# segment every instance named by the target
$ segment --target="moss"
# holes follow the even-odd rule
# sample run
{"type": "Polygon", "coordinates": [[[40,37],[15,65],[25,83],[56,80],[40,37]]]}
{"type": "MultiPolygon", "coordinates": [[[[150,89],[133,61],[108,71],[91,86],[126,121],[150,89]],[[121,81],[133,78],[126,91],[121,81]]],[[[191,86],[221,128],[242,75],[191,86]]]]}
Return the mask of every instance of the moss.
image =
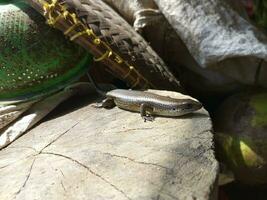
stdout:
{"type": "Polygon", "coordinates": [[[254,127],[262,127],[267,125],[267,94],[260,94],[256,95],[251,98],[250,105],[255,111],[255,114],[252,119],[251,124],[254,127]]]}

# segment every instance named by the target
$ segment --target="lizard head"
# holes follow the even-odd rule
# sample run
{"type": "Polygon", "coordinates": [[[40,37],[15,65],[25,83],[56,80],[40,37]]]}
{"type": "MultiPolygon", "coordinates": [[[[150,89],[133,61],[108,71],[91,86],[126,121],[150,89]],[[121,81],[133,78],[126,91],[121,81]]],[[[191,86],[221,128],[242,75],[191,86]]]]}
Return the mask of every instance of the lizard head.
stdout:
{"type": "Polygon", "coordinates": [[[153,113],[165,116],[175,117],[176,116],[180,116],[191,113],[198,110],[202,108],[202,104],[200,102],[190,99],[181,99],[177,100],[174,100],[166,106],[164,106],[160,108],[155,108],[153,113]]]}
{"type": "Polygon", "coordinates": [[[195,111],[196,111],[202,108],[202,104],[200,102],[190,99],[182,99],[184,100],[180,100],[182,101],[176,104],[178,105],[172,108],[172,113],[173,111],[174,116],[179,116],[194,112],[195,111]],[[175,115],[176,114],[178,115],[175,115]]]}

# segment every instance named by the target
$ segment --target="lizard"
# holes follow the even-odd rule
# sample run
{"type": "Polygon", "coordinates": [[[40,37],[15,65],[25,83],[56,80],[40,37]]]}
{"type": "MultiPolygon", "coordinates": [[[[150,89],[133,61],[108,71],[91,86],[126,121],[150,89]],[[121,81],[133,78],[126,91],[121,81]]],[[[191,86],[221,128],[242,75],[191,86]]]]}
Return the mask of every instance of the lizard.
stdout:
{"type": "Polygon", "coordinates": [[[166,96],[163,96],[148,92],[143,91],[120,89],[115,89],[106,93],[106,99],[96,105],[96,107],[100,108],[102,107],[107,108],[111,108],[115,106],[122,109],[135,112],[140,112],[142,118],[146,121],[153,121],[154,116],[159,116],[176,117],[191,113],[198,110],[203,107],[201,103],[191,99],[177,99],[166,96]]]}
{"type": "Polygon", "coordinates": [[[198,110],[202,108],[202,104],[200,102],[190,99],[180,99],[172,98],[168,96],[163,96],[148,92],[144,91],[133,90],[121,89],[115,89],[105,93],[99,89],[92,78],[88,72],[88,76],[90,80],[99,94],[106,97],[102,102],[92,105],[97,108],[112,108],[116,106],[121,109],[122,109],[134,112],[140,112],[142,118],[146,121],[153,121],[155,116],[159,116],[176,117],[188,114],[198,110]]]}

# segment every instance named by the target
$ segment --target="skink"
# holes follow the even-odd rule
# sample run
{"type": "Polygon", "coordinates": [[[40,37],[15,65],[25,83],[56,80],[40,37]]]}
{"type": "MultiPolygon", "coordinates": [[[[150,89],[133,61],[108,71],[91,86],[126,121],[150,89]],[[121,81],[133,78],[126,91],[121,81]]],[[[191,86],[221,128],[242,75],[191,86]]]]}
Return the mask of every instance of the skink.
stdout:
{"type": "Polygon", "coordinates": [[[142,91],[130,90],[116,89],[110,91],[106,93],[106,99],[102,101],[102,103],[97,104],[96,107],[112,108],[112,107],[116,106],[123,109],[136,112],[140,112],[142,118],[146,121],[153,121],[154,116],[167,116],[172,117],[181,116],[198,110],[202,108],[202,104],[198,102],[191,99],[177,99],[165,96],[162,96],[147,92],[142,91]]]}
{"type": "Polygon", "coordinates": [[[93,79],[89,73],[86,73],[89,79],[99,94],[106,97],[102,102],[94,105],[94,107],[101,108],[111,108],[115,106],[125,110],[136,112],[140,112],[142,118],[146,121],[153,121],[155,116],[162,116],[175,117],[180,116],[191,113],[198,110],[202,108],[202,104],[200,102],[189,99],[177,99],[166,96],[163,96],[143,91],[129,90],[119,89],[115,89],[105,93],[98,86],[93,79]]]}

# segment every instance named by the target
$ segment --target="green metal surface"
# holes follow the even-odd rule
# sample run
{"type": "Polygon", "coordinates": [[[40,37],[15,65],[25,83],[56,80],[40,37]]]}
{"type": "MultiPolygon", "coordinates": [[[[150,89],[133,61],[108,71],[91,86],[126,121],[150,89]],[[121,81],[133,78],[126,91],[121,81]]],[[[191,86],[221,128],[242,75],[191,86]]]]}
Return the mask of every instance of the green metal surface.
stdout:
{"type": "Polygon", "coordinates": [[[66,40],[62,34],[51,28],[46,25],[43,17],[23,2],[19,2],[12,4],[2,3],[0,0],[0,101],[5,101],[8,99],[28,99],[38,95],[43,95],[62,88],[73,81],[77,79],[86,72],[91,56],[82,49],[66,40]]]}

